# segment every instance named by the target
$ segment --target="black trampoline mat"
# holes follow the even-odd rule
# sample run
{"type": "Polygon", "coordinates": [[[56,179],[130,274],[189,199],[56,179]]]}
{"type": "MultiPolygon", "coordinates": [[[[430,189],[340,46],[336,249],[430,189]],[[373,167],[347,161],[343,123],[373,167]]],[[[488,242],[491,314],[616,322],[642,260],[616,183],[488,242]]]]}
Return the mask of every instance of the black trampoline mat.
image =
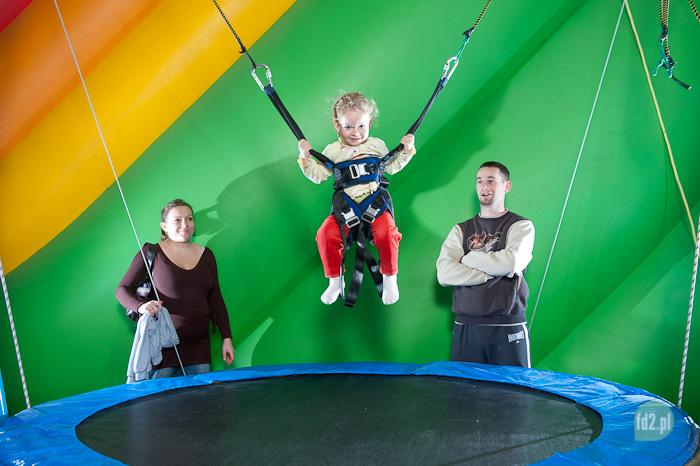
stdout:
{"type": "Polygon", "coordinates": [[[172,390],[127,402],[96,413],[77,426],[76,433],[80,441],[94,450],[128,464],[141,465],[261,464],[443,464],[527,464],[588,444],[598,436],[602,427],[601,418],[596,412],[565,398],[513,385],[437,376],[332,375],[307,375],[237,381],[172,390]]]}

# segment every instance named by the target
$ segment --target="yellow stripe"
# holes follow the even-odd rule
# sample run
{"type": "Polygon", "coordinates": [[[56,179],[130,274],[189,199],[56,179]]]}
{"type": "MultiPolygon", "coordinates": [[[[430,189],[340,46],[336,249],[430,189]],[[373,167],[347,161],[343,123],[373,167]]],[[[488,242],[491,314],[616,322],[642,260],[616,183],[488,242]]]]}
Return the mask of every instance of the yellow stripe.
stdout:
{"type": "MultiPolygon", "coordinates": [[[[0,63],[11,64],[5,72],[0,72],[0,158],[4,158],[79,82],[71,56],[65,53],[66,43],[53,1],[35,1],[5,30],[0,33],[0,63]]],[[[71,0],[60,0],[59,2],[65,21],[72,29],[72,39],[75,49],[80,51],[81,67],[87,75],[138,23],[160,4],[162,0],[103,0],[90,2],[71,0]],[[94,18],[112,18],[108,24],[94,18]]]]}
{"type": "MultiPolygon", "coordinates": [[[[184,2],[180,0],[167,0],[147,17],[97,66],[86,80],[117,170],[120,174],[239,58],[235,41],[211,2],[184,2]]],[[[12,227],[0,229],[0,252],[7,272],[11,271],[60,233],[114,182],[81,86],[76,87],[7,157],[0,162],[0,197],[3,203],[3,216],[12,227]]],[[[256,41],[292,4],[294,0],[227,0],[219,3],[248,45],[256,41]]]]}

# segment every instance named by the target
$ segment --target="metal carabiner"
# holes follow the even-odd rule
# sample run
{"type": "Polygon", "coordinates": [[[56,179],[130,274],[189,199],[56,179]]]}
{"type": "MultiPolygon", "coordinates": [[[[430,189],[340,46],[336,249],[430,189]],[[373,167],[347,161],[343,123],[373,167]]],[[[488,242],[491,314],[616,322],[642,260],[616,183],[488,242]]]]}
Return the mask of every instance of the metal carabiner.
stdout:
{"type": "Polygon", "coordinates": [[[674,68],[676,64],[671,57],[663,56],[657,64],[652,76],[657,76],[659,70],[663,67],[665,71],[667,78],[671,79],[682,87],[687,90],[691,90],[692,86],[677,78],[674,74],[674,68]]]}
{"type": "Polygon", "coordinates": [[[655,78],[658,74],[659,70],[663,67],[665,71],[669,78],[672,76],[672,70],[674,65],[673,61],[670,56],[666,54],[667,34],[667,30],[664,30],[659,38],[659,53],[660,57],[652,74],[655,78]]]}
{"type": "Polygon", "coordinates": [[[456,55],[447,60],[443,68],[442,79],[445,79],[445,84],[450,79],[457,67],[459,63],[459,59],[456,55]]]}
{"type": "Polygon", "coordinates": [[[657,76],[659,71],[663,66],[668,73],[668,69],[665,65],[665,61],[662,57],[657,63],[652,73],[650,74],[654,77],[655,77],[657,76]]]}
{"type": "Polygon", "coordinates": [[[273,85],[272,80],[272,74],[270,69],[267,65],[263,64],[258,64],[251,70],[251,74],[253,78],[260,88],[261,90],[265,91],[265,87],[261,81],[257,74],[257,70],[260,68],[264,68],[266,77],[269,84],[271,86],[273,85]]]}

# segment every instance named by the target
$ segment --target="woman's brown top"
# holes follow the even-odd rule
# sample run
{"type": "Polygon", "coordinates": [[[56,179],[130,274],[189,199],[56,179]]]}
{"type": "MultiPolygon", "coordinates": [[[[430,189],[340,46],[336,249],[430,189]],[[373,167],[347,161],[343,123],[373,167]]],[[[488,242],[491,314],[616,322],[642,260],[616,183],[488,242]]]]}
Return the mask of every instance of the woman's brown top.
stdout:
{"type": "MultiPolygon", "coordinates": [[[[152,267],[153,280],[164,306],[168,310],[180,340],[178,348],[183,365],[210,363],[209,323],[213,320],[224,338],[231,338],[231,332],[228,314],[220,288],[215,257],[210,249],[206,247],[196,266],[190,270],[179,267],[168,258],[158,244],[152,246],[156,252],[152,267]]],[[[137,253],[117,289],[116,296],[120,303],[127,309],[136,309],[145,302],[136,295],[136,290],[146,274],[146,268],[140,252],[137,253]]],[[[163,362],[153,369],[179,366],[175,351],[171,348],[163,349],[163,362]]]]}

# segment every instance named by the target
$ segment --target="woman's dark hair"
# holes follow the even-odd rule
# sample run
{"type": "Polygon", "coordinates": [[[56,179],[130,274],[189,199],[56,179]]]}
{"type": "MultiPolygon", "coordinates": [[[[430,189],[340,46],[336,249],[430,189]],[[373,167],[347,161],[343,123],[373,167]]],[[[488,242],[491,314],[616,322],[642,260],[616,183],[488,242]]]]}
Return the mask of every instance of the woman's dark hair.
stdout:
{"type": "MultiPolygon", "coordinates": [[[[169,202],[162,208],[161,213],[161,221],[165,222],[168,214],[171,209],[176,207],[185,206],[189,208],[194,213],[192,206],[184,200],[180,199],[174,199],[169,202]]],[[[161,240],[167,239],[168,237],[164,230],[161,227],[161,240]]]]}

